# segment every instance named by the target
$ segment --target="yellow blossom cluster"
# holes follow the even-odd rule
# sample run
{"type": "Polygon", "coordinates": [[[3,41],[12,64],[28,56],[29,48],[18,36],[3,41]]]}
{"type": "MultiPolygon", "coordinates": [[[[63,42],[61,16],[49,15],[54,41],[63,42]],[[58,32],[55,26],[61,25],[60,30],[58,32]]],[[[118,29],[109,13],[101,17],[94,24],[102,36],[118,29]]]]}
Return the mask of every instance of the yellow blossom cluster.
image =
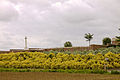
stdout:
{"type": "Polygon", "coordinates": [[[90,54],[73,54],[57,53],[58,54],[51,53],[47,54],[39,52],[20,52],[16,53],[2,54],[0,54],[0,67],[3,68],[23,68],[40,69],[104,69],[105,64],[108,69],[112,68],[110,69],[116,68],[120,68],[120,54],[116,54],[111,52],[109,52],[105,54],[104,55],[100,53],[96,54],[88,53],[90,54]]]}

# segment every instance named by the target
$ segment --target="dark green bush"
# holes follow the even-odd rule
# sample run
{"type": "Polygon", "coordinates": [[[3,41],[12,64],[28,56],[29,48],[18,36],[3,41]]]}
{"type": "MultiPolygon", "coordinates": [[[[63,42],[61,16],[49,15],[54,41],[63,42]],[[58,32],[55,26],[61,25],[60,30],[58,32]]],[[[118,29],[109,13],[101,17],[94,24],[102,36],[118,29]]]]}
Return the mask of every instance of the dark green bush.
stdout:
{"type": "Polygon", "coordinates": [[[92,70],[91,73],[99,74],[103,74],[108,72],[107,71],[101,70],[92,70]]]}
{"type": "Polygon", "coordinates": [[[72,47],[72,43],[69,41],[68,41],[64,43],[64,47],[72,47]]]}
{"type": "Polygon", "coordinates": [[[113,70],[112,69],[111,74],[120,74],[120,72],[115,70],[113,70]]]}

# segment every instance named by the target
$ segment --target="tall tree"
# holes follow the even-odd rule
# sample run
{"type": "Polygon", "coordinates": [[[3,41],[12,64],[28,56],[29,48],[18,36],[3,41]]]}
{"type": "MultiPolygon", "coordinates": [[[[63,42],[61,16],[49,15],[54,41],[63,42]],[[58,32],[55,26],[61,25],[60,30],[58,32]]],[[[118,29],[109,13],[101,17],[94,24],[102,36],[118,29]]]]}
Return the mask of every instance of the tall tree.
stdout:
{"type": "Polygon", "coordinates": [[[89,42],[89,46],[90,46],[90,42],[93,38],[93,35],[95,34],[86,33],[84,37],[85,38],[88,40],[85,40],[89,42]]]}

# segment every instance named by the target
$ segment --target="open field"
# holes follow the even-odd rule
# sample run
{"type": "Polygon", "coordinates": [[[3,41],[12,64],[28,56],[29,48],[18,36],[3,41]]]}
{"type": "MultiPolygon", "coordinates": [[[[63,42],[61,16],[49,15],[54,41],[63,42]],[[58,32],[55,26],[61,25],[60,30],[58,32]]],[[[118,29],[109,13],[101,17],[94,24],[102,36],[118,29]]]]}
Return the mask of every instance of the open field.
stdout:
{"type": "Polygon", "coordinates": [[[120,80],[120,75],[114,75],[100,74],[85,74],[71,73],[60,73],[54,72],[56,73],[52,72],[0,72],[0,80],[120,80]]]}

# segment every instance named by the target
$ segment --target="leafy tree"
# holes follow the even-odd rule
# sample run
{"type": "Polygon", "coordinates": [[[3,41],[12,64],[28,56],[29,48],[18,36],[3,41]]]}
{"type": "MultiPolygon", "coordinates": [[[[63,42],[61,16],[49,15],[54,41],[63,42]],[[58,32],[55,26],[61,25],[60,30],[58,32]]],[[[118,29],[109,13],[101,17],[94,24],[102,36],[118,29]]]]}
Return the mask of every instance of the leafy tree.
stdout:
{"type": "Polygon", "coordinates": [[[116,41],[120,41],[120,36],[116,36],[116,41]]]}
{"type": "Polygon", "coordinates": [[[84,37],[88,40],[85,41],[89,41],[89,45],[90,47],[90,42],[93,38],[93,35],[95,34],[92,34],[88,33],[87,35],[86,33],[84,37]]]}
{"type": "Polygon", "coordinates": [[[111,44],[111,39],[108,37],[107,37],[103,39],[103,45],[111,44]]]}
{"type": "MultiPolygon", "coordinates": [[[[120,36],[116,36],[116,41],[120,41],[120,36]]],[[[120,27],[118,30],[120,31],[120,27]]]]}
{"type": "Polygon", "coordinates": [[[64,47],[72,47],[72,43],[69,41],[68,41],[64,43],[64,47]]]}

